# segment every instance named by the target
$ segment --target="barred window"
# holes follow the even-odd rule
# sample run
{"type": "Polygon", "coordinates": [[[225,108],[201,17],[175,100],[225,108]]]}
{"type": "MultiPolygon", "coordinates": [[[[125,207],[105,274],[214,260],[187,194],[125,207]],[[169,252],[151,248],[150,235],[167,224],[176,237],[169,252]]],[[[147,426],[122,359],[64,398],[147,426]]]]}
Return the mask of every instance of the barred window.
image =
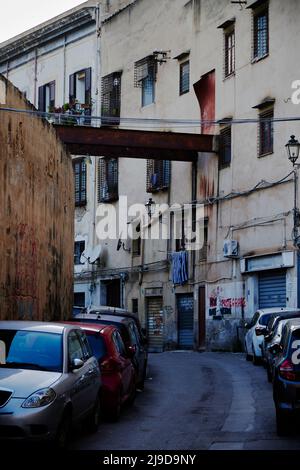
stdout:
{"type": "Polygon", "coordinates": [[[273,153],[273,126],[274,108],[268,110],[260,112],[259,119],[259,157],[267,154],[273,153]]]}
{"type": "Polygon", "coordinates": [[[225,77],[227,77],[235,72],[235,32],[233,28],[232,29],[227,31],[224,35],[225,47],[225,77]]]}
{"type": "Polygon", "coordinates": [[[154,103],[155,97],[155,83],[157,75],[157,61],[154,55],[151,55],[135,63],[134,74],[134,86],[142,88],[142,105],[143,107],[148,105],[154,103]]]}
{"type": "Polygon", "coordinates": [[[170,185],[171,173],[171,162],[166,160],[147,160],[147,172],[146,191],[150,193],[168,189],[170,185]]]}
{"type": "Polygon", "coordinates": [[[87,201],[86,199],[87,189],[86,166],[86,162],[82,159],[74,161],[73,165],[75,177],[75,205],[77,206],[81,206],[86,205],[87,201]]]}
{"type": "Polygon", "coordinates": [[[253,59],[259,59],[267,55],[269,51],[269,27],[268,8],[264,6],[264,9],[254,13],[253,18],[253,59]]]}
{"type": "Polygon", "coordinates": [[[56,94],[55,90],[56,86],[55,85],[55,81],[51,82],[39,87],[38,92],[38,110],[42,112],[52,112],[54,111],[55,103],[55,94],[56,94]]]}
{"type": "Polygon", "coordinates": [[[103,158],[99,160],[98,167],[98,203],[112,202],[118,200],[118,160],[114,158],[103,158]]]}
{"type": "Polygon", "coordinates": [[[186,61],[180,64],[180,95],[182,95],[189,92],[190,86],[190,62],[188,61],[186,61]]]}
{"type": "Polygon", "coordinates": [[[223,168],[230,165],[231,161],[231,156],[232,152],[231,147],[232,147],[231,140],[231,125],[227,126],[220,131],[220,140],[219,157],[220,167],[223,168]]]}
{"type": "Polygon", "coordinates": [[[76,241],[74,245],[74,263],[75,265],[79,265],[82,264],[80,260],[81,260],[81,256],[85,249],[85,241],[76,241]]]}
{"type": "Polygon", "coordinates": [[[102,78],[102,124],[113,125],[119,125],[120,121],[121,101],[121,72],[116,72],[106,76],[102,78]]]}

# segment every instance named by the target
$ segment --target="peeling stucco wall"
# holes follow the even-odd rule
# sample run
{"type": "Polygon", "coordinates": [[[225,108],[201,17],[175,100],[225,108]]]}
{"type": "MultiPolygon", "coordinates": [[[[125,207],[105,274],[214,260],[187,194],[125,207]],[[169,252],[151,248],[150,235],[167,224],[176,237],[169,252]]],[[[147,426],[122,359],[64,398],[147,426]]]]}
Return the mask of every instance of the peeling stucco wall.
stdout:
{"type": "MultiPolygon", "coordinates": [[[[58,139],[55,132],[48,123],[30,114],[0,111],[0,255],[1,259],[0,282],[0,319],[30,319],[49,320],[65,318],[70,315],[72,303],[73,263],[74,185],[71,159],[58,139]]],[[[0,76],[0,90],[5,89],[5,95],[0,93],[0,103],[5,97],[6,107],[27,110],[33,109],[13,85],[0,76]]]]}

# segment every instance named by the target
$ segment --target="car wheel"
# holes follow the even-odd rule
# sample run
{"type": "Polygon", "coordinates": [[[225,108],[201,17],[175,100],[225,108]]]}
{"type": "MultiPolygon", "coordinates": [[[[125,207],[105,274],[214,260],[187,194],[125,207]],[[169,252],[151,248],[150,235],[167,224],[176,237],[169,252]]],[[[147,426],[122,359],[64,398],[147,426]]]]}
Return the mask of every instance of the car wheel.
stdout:
{"type": "Polygon", "coordinates": [[[280,436],[287,436],[290,432],[290,424],[287,413],[282,410],[278,408],[276,408],[276,417],[277,435],[280,436]]]}
{"type": "Polygon", "coordinates": [[[55,439],[54,443],[56,448],[62,450],[67,449],[68,446],[70,442],[72,425],[72,420],[71,413],[67,412],[63,415],[63,416],[58,428],[55,439]]]}
{"type": "Polygon", "coordinates": [[[101,415],[101,406],[100,397],[98,396],[94,405],[93,411],[92,412],[87,421],[87,428],[88,432],[92,433],[96,433],[98,429],[100,421],[101,415]]]}
{"type": "Polygon", "coordinates": [[[121,413],[122,402],[121,397],[121,393],[119,392],[114,406],[104,410],[105,419],[108,421],[115,422],[116,422],[119,420],[121,413]]]}
{"type": "Polygon", "coordinates": [[[246,361],[248,361],[248,362],[252,360],[252,356],[248,354],[246,354],[246,361]]]}

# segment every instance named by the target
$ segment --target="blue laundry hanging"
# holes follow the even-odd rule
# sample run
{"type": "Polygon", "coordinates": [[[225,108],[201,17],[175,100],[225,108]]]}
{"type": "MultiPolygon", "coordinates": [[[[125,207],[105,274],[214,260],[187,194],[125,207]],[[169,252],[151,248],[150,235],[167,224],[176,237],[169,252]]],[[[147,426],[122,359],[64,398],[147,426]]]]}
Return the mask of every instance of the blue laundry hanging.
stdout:
{"type": "Polygon", "coordinates": [[[172,278],[173,284],[178,284],[182,285],[188,281],[188,255],[187,251],[182,251],[178,252],[174,252],[172,255],[172,278]]]}

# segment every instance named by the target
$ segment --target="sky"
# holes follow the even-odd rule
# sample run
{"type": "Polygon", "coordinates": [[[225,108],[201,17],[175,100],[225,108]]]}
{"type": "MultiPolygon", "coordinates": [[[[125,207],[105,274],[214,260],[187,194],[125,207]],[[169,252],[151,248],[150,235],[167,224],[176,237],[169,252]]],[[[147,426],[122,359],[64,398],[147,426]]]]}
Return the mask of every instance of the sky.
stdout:
{"type": "Polygon", "coordinates": [[[76,6],[84,2],[85,0],[22,0],[1,0],[1,17],[0,42],[5,41],[39,24],[76,6]]]}

